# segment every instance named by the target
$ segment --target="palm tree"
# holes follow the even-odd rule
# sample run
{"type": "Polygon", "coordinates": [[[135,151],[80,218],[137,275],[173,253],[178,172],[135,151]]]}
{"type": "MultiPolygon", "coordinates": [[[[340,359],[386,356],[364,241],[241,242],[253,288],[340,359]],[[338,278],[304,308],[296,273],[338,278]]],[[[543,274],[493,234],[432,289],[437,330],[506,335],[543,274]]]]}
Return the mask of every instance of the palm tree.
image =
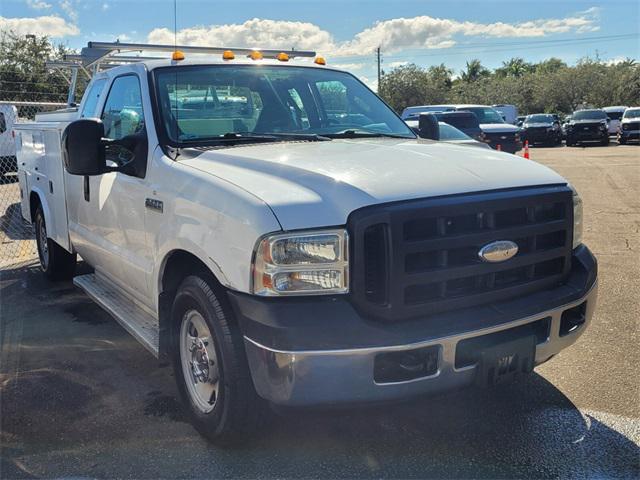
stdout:
{"type": "Polygon", "coordinates": [[[466,62],[466,71],[461,71],[461,76],[462,80],[468,83],[474,82],[481,78],[489,75],[489,70],[484,67],[478,59],[474,59],[466,62]]]}

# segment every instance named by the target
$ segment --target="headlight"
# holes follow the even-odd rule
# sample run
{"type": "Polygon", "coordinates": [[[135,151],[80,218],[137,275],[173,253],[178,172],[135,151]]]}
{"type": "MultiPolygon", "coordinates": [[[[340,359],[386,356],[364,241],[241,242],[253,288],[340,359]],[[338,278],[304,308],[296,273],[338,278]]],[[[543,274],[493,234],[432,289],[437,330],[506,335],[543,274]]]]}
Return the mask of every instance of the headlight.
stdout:
{"type": "Polygon", "coordinates": [[[258,242],[254,255],[252,293],[264,296],[305,295],[348,293],[348,236],[345,230],[332,229],[323,231],[313,231],[268,235],[258,242]]]}
{"type": "Polygon", "coordinates": [[[582,243],[583,225],[583,206],[582,201],[577,191],[573,186],[569,185],[573,193],[573,225],[573,247],[574,249],[582,243]]]}

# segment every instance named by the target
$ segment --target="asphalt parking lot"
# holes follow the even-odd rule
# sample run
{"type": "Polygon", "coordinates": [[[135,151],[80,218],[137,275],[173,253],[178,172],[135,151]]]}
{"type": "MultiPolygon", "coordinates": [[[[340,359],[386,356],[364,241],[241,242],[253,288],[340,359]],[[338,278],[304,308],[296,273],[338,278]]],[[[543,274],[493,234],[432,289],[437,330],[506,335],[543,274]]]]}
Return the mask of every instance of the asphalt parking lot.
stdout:
{"type": "Polygon", "coordinates": [[[599,259],[599,304],[591,326],[578,343],[539,368],[526,380],[494,390],[472,389],[398,405],[342,410],[291,412],[286,416],[274,416],[254,441],[237,450],[220,450],[204,442],[186,421],[178,403],[170,369],[161,366],[109,316],[69,283],[52,284],[45,281],[32,261],[0,272],[1,320],[0,392],[1,448],[0,478],[71,477],[75,478],[276,477],[404,478],[449,477],[515,478],[597,477],[640,478],[640,349],[638,330],[640,311],[640,146],[613,146],[607,147],[572,148],[531,148],[531,158],[559,171],[577,187],[585,203],[585,241],[599,259]]]}

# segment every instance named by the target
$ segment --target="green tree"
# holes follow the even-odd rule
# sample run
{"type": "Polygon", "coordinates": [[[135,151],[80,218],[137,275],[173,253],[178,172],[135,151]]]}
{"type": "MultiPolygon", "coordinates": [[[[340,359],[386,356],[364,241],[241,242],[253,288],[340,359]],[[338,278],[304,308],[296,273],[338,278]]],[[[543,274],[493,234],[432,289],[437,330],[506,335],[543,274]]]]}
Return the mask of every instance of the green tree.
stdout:
{"type": "Polygon", "coordinates": [[[518,78],[530,73],[534,70],[534,66],[532,64],[525,62],[523,58],[518,57],[514,57],[507,61],[503,62],[503,66],[495,70],[495,75],[505,77],[514,77],[518,78]]]}
{"type": "Polygon", "coordinates": [[[466,70],[461,72],[461,78],[464,82],[471,83],[479,80],[479,79],[488,77],[490,75],[490,71],[484,67],[478,59],[474,59],[466,62],[466,70]]]}
{"type": "MultiPolygon", "coordinates": [[[[46,36],[29,37],[18,35],[11,31],[1,31],[0,36],[0,100],[40,102],[63,102],[67,100],[68,82],[59,74],[47,69],[44,65],[46,61],[62,58],[62,55],[69,51],[63,45],[53,45],[46,36]]],[[[79,92],[81,93],[86,80],[80,77],[79,92]]]]}
{"type": "Polygon", "coordinates": [[[406,106],[426,104],[438,104],[446,102],[449,98],[452,81],[453,71],[442,64],[423,69],[414,64],[403,65],[383,74],[380,84],[379,93],[396,111],[401,112],[406,106]]]}

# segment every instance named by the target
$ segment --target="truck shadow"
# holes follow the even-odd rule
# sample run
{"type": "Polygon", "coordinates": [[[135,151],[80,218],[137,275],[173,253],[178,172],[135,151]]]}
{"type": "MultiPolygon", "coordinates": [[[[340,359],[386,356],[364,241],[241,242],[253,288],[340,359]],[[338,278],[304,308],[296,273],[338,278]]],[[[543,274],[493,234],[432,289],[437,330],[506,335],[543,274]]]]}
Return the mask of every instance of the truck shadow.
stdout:
{"type": "MultiPolygon", "coordinates": [[[[487,390],[471,388],[435,397],[423,398],[402,404],[344,410],[306,411],[288,412],[288,417],[278,417],[269,435],[260,446],[287,452],[289,462],[295,458],[311,466],[321,451],[323,460],[316,465],[319,470],[330,461],[341,475],[348,477],[386,477],[397,478],[420,477],[455,478],[590,477],[597,476],[638,478],[640,474],[640,447],[626,436],[611,428],[611,424],[624,431],[626,419],[597,412],[580,411],[559,389],[535,372],[513,384],[487,390]]],[[[285,476],[291,472],[280,471],[285,476]]]]}
{"type": "Polygon", "coordinates": [[[16,202],[8,206],[0,218],[0,230],[5,237],[11,240],[25,240],[34,238],[34,232],[32,226],[25,221],[22,216],[20,202],[16,202]]]}

